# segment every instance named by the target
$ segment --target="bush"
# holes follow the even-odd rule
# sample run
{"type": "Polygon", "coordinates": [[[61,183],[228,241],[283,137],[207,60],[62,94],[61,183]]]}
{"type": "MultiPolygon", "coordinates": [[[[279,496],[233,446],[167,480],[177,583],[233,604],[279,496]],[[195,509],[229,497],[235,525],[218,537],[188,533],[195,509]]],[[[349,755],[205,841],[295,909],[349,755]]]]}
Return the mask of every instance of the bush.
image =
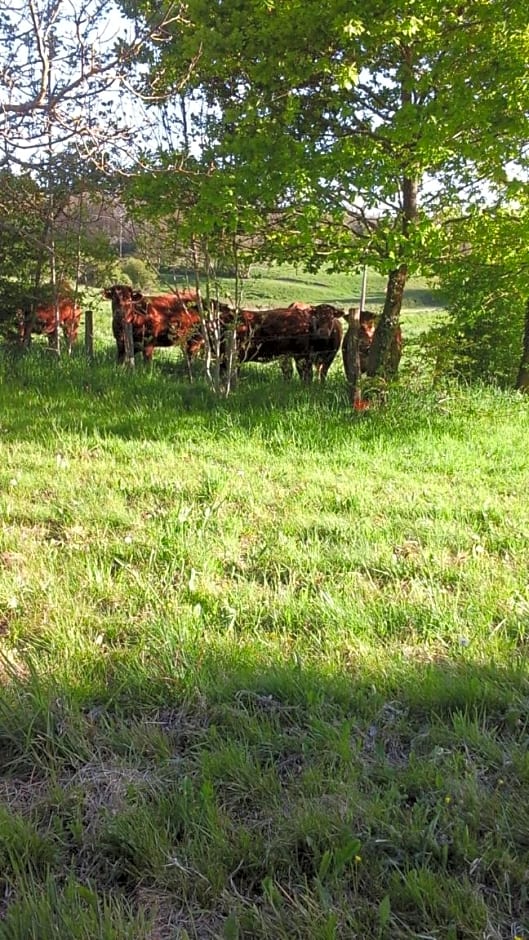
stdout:
{"type": "Polygon", "coordinates": [[[473,248],[468,247],[458,253],[438,271],[439,285],[446,299],[448,318],[443,325],[434,327],[421,338],[422,353],[434,364],[435,375],[454,375],[469,381],[478,380],[504,385],[511,385],[515,382],[520,363],[523,346],[524,314],[529,286],[509,255],[504,258],[499,253],[489,260],[490,246],[479,243],[473,248]]]}
{"type": "Polygon", "coordinates": [[[470,380],[482,380],[508,387],[514,383],[518,371],[522,349],[524,314],[522,299],[518,304],[505,302],[496,304],[493,309],[469,309],[462,306],[457,309],[450,309],[447,323],[433,328],[422,337],[420,344],[427,359],[433,361],[435,376],[450,375],[470,380]]]}
{"type": "Polygon", "coordinates": [[[119,266],[119,279],[120,283],[126,283],[135,288],[139,289],[143,289],[154,286],[156,279],[152,271],[150,271],[147,265],[142,259],[132,257],[121,260],[119,266]]]}

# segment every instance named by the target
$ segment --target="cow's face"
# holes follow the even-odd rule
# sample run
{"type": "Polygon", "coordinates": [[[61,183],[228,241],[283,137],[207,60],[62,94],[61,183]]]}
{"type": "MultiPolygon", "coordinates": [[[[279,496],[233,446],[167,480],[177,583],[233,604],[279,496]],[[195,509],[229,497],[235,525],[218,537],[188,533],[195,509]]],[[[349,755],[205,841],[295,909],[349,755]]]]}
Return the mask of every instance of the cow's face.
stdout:
{"type": "Polygon", "coordinates": [[[339,316],[343,315],[342,311],[328,304],[320,304],[312,308],[311,325],[311,333],[314,338],[319,339],[329,339],[333,331],[336,320],[339,316]]]}
{"type": "Polygon", "coordinates": [[[140,291],[133,291],[130,286],[117,284],[103,290],[103,295],[106,299],[111,300],[113,316],[128,321],[132,319],[135,304],[139,302],[143,296],[140,291]]]}
{"type": "Polygon", "coordinates": [[[324,317],[329,317],[332,319],[336,319],[344,316],[344,312],[342,309],[326,303],[322,303],[317,305],[313,307],[315,313],[319,316],[324,317]]]}
{"type": "Polygon", "coordinates": [[[362,311],[360,315],[360,329],[366,338],[371,341],[375,332],[377,324],[377,319],[376,315],[368,311],[362,311]]]}

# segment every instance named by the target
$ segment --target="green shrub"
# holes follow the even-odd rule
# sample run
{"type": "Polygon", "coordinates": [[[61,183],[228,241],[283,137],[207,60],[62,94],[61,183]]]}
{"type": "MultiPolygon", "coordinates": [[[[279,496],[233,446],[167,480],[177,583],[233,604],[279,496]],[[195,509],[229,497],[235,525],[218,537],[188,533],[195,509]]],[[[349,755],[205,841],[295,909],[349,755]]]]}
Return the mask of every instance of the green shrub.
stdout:
{"type": "Polygon", "coordinates": [[[523,285],[518,283],[504,270],[481,263],[475,258],[463,259],[440,275],[441,286],[446,298],[448,316],[445,323],[436,326],[424,334],[420,343],[424,355],[433,362],[436,376],[453,375],[469,381],[480,380],[510,387],[515,381],[522,351],[525,299],[523,285]]]}
{"type": "Polygon", "coordinates": [[[446,323],[434,327],[424,335],[421,341],[422,353],[433,363],[436,376],[447,375],[456,376],[470,381],[479,380],[497,383],[502,386],[509,386],[514,383],[519,365],[522,347],[523,323],[523,306],[504,303],[496,304],[494,309],[468,309],[463,306],[449,309],[449,317],[446,323]]]}
{"type": "Polygon", "coordinates": [[[120,282],[129,284],[135,288],[145,288],[154,286],[156,279],[152,271],[150,271],[148,265],[140,258],[131,257],[121,260],[119,267],[119,278],[120,282]]]}

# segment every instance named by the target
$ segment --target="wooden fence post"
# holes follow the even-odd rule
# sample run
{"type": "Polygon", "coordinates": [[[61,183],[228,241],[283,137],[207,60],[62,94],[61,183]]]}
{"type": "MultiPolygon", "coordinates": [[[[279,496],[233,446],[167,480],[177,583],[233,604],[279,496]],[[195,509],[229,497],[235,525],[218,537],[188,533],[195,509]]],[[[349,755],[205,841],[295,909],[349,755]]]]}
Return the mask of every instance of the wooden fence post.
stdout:
{"type": "Polygon", "coordinates": [[[125,353],[125,365],[133,369],[135,365],[134,350],[134,343],[132,323],[123,322],[125,353]]]}
{"type": "Polygon", "coordinates": [[[361,374],[360,351],[359,347],[360,329],[360,307],[354,307],[349,310],[345,318],[348,323],[348,328],[343,341],[342,350],[344,369],[348,386],[350,401],[353,408],[357,409],[360,407],[361,393],[359,386],[359,381],[361,374]]]}
{"type": "Polygon", "coordinates": [[[94,340],[93,323],[93,313],[92,309],[87,309],[85,312],[85,348],[86,356],[89,362],[93,362],[94,352],[94,348],[93,344],[94,340]]]}
{"type": "Polygon", "coordinates": [[[362,272],[361,288],[360,297],[360,311],[364,311],[366,303],[367,285],[367,265],[364,265],[362,272]]]}

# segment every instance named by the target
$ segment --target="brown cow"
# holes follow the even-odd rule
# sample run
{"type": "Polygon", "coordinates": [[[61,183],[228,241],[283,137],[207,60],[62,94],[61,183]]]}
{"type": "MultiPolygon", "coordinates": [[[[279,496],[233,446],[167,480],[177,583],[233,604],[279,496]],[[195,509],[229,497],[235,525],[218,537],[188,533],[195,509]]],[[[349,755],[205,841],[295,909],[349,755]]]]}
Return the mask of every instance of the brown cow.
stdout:
{"type": "MultiPolygon", "coordinates": [[[[314,352],[308,360],[300,359],[295,360],[296,368],[301,379],[308,382],[312,381],[312,372],[313,366],[319,379],[323,384],[342,341],[343,329],[340,320],[336,319],[326,348],[314,352]]],[[[304,302],[296,301],[289,305],[289,310],[312,310],[314,306],[304,302]]],[[[289,377],[291,373],[290,359],[280,363],[284,377],[289,377]]],[[[344,312],[336,307],[336,318],[344,316],[344,312]]]]}
{"type": "Polygon", "coordinates": [[[135,291],[129,286],[116,284],[104,290],[103,295],[112,302],[112,328],[117,347],[117,363],[124,363],[125,357],[124,323],[131,323],[134,345],[134,353],[142,352],[144,361],[151,362],[155,347],[166,347],[179,346],[184,349],[190,377],[191,377],[191,358],[198,354],[204,343],[201,328],[201,319],[197,307],[197,295],[195,291],[184,291],[147,296],[140,291],[135,291]]]}
{"type": "Polygon", "coordinates": [[[367,369],[369,354],[377,325],[377,314],[363,309],[360,313],[359,338],[359,349],[361,372],[366,373],[367,369]]]}
{"type": "Polygon", "coordinates": [[[37,305],[33,314],[28,310],[21,310],[18,317],[17,330],[20,343],[25,345],[29,344],[31,334],[44,335],[48,337],[49,346],[55,347],[57,343],[57,337],[56,326],[57,322],[56,315],[58,310],[58,321],[69,347],[76,341],[81,317],[81,307],[70,298],[61,298],[57,304],[57,312],[55,303],[41,303],[37,305]]]}
{"type": "Polygon", "coordinates": [[[294,359],[301,378],[307,382],[311,382],[314,365],[322,383],[325,379],[328,371],[339,349],[342,336],[342,328],[339,318],[344,314],[340,309],[327,304],[312,305],[296,304],[290,307],[255,311],[241,310],[237,314],[221,304],[222,321],[225,328],[235,321],[239,362],[263,362],[290,357],[294,359]]]}
{"type": "MultiPolygon", "coordinates": [[[[116,284],[103,290],[103,297],[111,301],[112,315],[112,330],[116,343],[118,364],[123,364],[126,356],[124,329],[125,316],[130,310],[135,299],[139,299],[137,292],[133,292],[129,286],[116,284]]],[[[143,351],[143,331],[133,330],[134,354],[143,351]]]]}
{"type": "MultiPolygon", "coordinates": [[[[369,362],[371,350],[379,322],[379,315],[371,311],[363,310],[359,314],[358,348],[361,374],[374,374],[369,372],[369,362]]],[[[397,372],[402,350],[402,334],[399,326],[391,344],[390,364],[392,373],[397,372]]],[[[347,348],[348,333],[346,337],[342,350],[345,373],[348,377],[347,348]]],[[[349,323],[353,311],[352,310],[344,317],[349,323]]],[[[360,406],[355,402],[355,408],[360,406]]]]}

